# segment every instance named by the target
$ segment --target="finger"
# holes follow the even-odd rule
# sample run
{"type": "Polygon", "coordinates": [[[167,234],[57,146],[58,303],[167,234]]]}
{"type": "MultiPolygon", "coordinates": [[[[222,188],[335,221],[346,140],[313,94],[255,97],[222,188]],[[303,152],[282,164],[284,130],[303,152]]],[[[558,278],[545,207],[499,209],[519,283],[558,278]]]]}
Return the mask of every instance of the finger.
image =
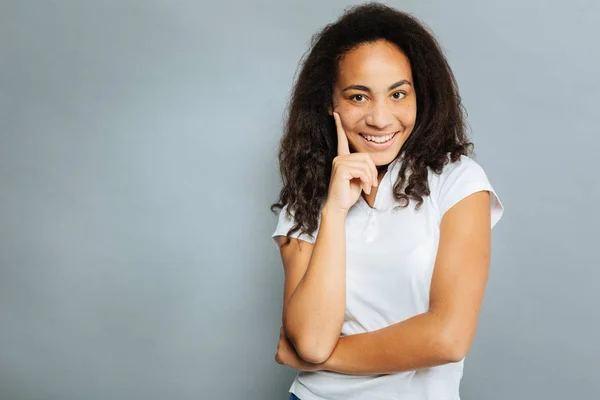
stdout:
{"type": "MultiPolygon", "coordinates": [[[[376,183],[376,175],[374,179],[371,164],[369,164],[368,159],[361,156],[360,158],[350,159],[346,159],[339,165],[343,167],[346,166],[351,167],[362,172],[367,179],[368,177],[368,182],[367,182],[369,186],[376,186],[375,181],[376,183]]],[[[358,176],[354,177],[358,179],[358,176]]],[[[374,162],[372,164],[374,167],[374,162]]]]}
{"type": "Polygon", "coordinates": [[[376,166],[370,154],[366,153],[362,153],[365,154],[367,163],[370,171],[373,177],[373,186],[376,187],[378,186],[378,176],[379,174],[376,166]]]}
{"type": "Polygon", "coordinates": [[[370,184],[363,182],[361,185],[361,189],[368,195],[370,195],[372,186],[370,184]]]}
{"type": "Polygon", "coordinates": [[[361,185],[362,189],[367,195],[370,194],[372,185],[372,178],[370,173],[365,167],[365,163],[360,163],[356,166],[347,164],[343,166],[341,172],[345,178],[350,181],[353,179],[358,179],[361,181],[361,185]]]}
{"type": "Polygon", "coordinates": [[[347,159],[344,160],[344,164],[349,165],[357,166],[365,169],[366,172],[370,178],[370,184],[373,186],[378,186],[378,177],[379,173],[375,164],[371,156],[367,153],[356,153],[350,156],[355,156],[357,157],[351,160],[347,159]]]}
{"type": "Polygon", "coordinates": [[[346,134],[342,126],[341,120],[337,112],[333,112],[334,119],[336,124],[336,128],[338,141],[338,155],[343,155],[350,154],[349,146],[346,134]]]}

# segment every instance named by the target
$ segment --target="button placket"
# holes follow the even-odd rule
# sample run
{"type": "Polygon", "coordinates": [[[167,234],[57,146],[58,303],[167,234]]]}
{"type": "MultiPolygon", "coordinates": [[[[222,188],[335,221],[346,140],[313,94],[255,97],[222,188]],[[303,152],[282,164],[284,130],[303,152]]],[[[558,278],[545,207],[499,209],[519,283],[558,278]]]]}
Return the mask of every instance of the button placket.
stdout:
{"type": "Polygon", "coordinates": [[[378,233],[378,226],[376,222],[376,214],[373,209],[369,209],[367,213],[368,217],[363,234],[364,241],[368,243],[375,241],[378,233]]]}

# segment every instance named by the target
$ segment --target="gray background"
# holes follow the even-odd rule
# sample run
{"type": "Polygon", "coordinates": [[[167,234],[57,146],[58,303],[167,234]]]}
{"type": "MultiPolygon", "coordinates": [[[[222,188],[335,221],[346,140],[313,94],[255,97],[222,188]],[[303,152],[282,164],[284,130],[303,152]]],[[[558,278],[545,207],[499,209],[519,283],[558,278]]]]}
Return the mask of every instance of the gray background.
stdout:
{"type": "MultiPolygon", "coordinates": [[[[284,399],[295,372],[272,361],[279,333],[283,274],[278,252],[270,238],[277,218],[268,211],[280,188],[276,159],[284,109],[298,61],[316,29],[335,19],[350,2],[329,0],[208,2],[159,0],[45,1],[1,0],[0,15],[0,399],[284,399]]],[[[396,1],[387,3],[414,13],[433,29],[442,43],[460,84],[479,160],[507,209],[504,218],[494,230],[492,270],[475,342],[467,358],[461,393],[464,400],[599,398],[600,345],[598,236],[600,194],[595,159],[599,153],[598,124],[600,3],[593,1],[396,1]]]]}

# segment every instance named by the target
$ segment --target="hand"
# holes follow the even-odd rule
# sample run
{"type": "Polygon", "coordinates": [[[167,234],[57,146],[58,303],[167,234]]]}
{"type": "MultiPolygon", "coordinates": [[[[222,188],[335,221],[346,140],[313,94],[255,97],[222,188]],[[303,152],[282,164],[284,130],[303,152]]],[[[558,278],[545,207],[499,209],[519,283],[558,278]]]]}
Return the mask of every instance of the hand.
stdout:
{"type": "Polygon", "coordinates": [[[350,153],[348,141],[339,116],[336,112],[333,112],[336,126],[338,141],[338,154],[333,161],[331,177],[328,192],[327,203],[330,207],[346,211],[354,205],[363,191],[369,195],[373,186],[378,186],[378,171],[370,155],[366,153],[350,153]]]}
{"type": "Polygon", "coordinates": [[[321,364],[314,364],[306,361],[299,357],[292,345],[287,338],[282,327],[280,329],[280,336],[277,348],[277,352],[275,356],[275,360],[277,363],[291,367],[301,371],[306,371],[311,372],[320,370],[321,364]]]}

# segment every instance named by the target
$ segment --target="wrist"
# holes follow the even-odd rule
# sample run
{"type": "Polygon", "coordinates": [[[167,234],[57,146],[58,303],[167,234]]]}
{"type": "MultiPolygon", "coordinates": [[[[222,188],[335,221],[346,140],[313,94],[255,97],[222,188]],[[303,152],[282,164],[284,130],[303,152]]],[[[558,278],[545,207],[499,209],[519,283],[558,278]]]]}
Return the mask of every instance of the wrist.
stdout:
{"type": "Polygon", "coordinates": [[[322,217],[325,218],[332,219],[341,218],[345,219],[348,213],[348,210],[341,208],[337,206],[326,203],[323,208],[321,212],[322,217]]]}

